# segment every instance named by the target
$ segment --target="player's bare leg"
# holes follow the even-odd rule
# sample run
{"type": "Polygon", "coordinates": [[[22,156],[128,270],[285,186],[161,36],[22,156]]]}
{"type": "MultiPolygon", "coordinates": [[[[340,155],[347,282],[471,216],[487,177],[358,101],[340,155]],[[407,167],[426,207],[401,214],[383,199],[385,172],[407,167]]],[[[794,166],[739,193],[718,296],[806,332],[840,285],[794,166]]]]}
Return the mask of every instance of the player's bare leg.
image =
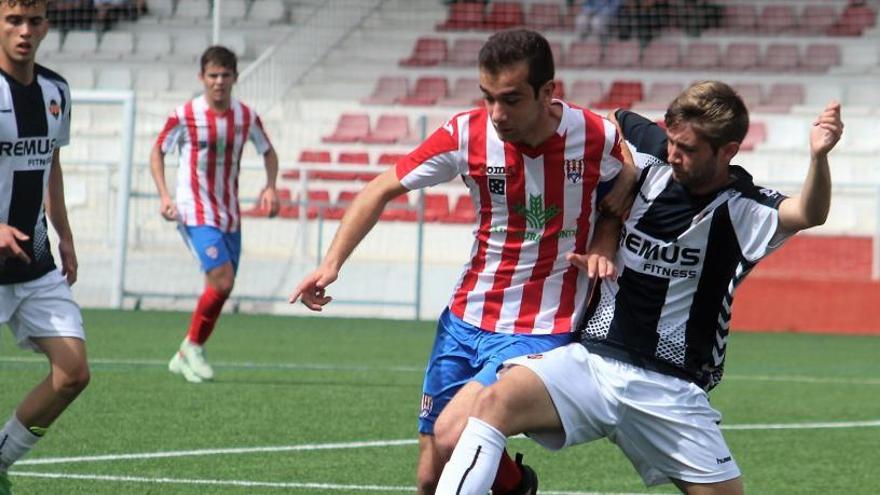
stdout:
{"type": "Polygon", "coordinates": [[[231,262],[227,262],[222,265],[207,272],[205,278],[206,284],[210,286],[219,293],[228,297],[233,288],[234,284],[235,273],[231,262]]]}
{"type": "Polygon", "coordinates": [[[53,337],[51,338],[34,338],[33,341],[48,358],[51,365],[49,375],[28,394],[17,409],[17,416],[26,427],[48,428],[89,383],[90,373],[87,362],[85,344],[81,339],[66,337],[53,337]]]}
{"type": "Polygon", "coordinates": [[[741,478],[734,479],[718,483],[704,484],[700,484],[692,483],[680,480],[673,480],[673,483],[684,493],[688,495],[743,495],[744,490],[741,478]]]}
{"type": "Polygon", "coordinates": [[[433,435],[419,434],[419,456],[417,468],[417,493],[420,495],[433,495],[435,490],[437,481],[442,470],[443,465],[439,460],[435,444],[435,439],[433,435]]]}

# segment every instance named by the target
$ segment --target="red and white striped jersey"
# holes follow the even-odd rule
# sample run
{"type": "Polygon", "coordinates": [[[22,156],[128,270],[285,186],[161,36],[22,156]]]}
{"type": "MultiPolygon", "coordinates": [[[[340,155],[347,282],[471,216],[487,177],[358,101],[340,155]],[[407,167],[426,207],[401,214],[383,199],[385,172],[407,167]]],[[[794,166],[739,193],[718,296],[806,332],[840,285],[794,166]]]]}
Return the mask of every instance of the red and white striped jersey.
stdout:
{"type": "Polygon", "coordinates": [[[610,122],[591,112],[557,100],[564,110],[557,132],[538,148],[503,142],[498,137],[486,110],[479,109],[457,115],[432,134],[422,145],[397,163],[396,172],[401,184],[410,190],[446,182],[460,175],[468,188],[475,207],[477,220],[470,260],[466,263],[449,304],[450,310],[461,319],[484,330],[493,332],[546,334],[570,332],[583,311],[589,281],[564,258],[567,252],[584,253],[591,238],[596,215],[597,188],[616,177],[622,167],[616,129],[610,122]]]}
{"type": "Polygon", "coordinates": [[[176,203],[182,222],[187,225],[202,225],[213,226],[225,232],[236,232],[240,225],[240,208],[238,198],[238,180],[240,160],[245,142],[250,138],[261,155],[273,148],[258,115],[242,102],[233,98],[229,110],[219,114],[210,109],[203,96],[199,96],[177,108],[169,117],[157,141],[163,153],[167,153],[176,147],[179,153],[179,163],[176,196],[176,203]]]}

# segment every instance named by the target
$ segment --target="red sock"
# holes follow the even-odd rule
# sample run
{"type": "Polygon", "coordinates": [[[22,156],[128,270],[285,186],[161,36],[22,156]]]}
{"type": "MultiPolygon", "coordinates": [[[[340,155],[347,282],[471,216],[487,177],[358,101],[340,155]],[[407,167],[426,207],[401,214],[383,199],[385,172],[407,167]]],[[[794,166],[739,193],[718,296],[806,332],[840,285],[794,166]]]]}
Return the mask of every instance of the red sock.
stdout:
{"type": "Polygon", "coordinates": [[[513,491],[519,484],[522,479],[522,473],[520,468],[505,450],[502,454],[496,476],[492,486],[492,494],[504,494],[513,491]]]}
{"type": "Polygon", "coordinates": [[[193,313],[191,324],[188,333],[188,340],[194,344],[203,345],[207,341],[213,330],[228,295],[220,293],[210,286],[206,285],[204,290],[193,313]]]}

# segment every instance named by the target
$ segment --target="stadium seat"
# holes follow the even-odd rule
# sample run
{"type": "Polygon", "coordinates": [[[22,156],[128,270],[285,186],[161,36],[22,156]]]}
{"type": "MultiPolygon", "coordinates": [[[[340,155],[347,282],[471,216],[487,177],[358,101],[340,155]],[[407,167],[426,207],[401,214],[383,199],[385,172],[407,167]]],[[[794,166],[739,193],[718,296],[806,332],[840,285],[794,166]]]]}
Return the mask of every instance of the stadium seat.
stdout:
{"type": "Polygon", "coordinates": [[[576,41],[571,43],[568,49],[561,58],[560,66],[567,68],[590,68],[597,67],[601,60],[602,50],[599,42],[587,41],[576,41]]]}
{"type": "Polygon", "coordinates": [[[654,41],[645,48],[641,58],[641,67],[654,70],[674,68],[680,66],[680,53],[678,44],[671,42],[654,41]]]}
{"type": "Polygon", "coordinates": [[[507,29],[524,25],[524,15],[521,2],[497,1],[489,4],[484,23],[484,28],[492,30],[498,30],[507,29]]]}
{"type": "Polygon", "coordinates": [[[445,39],[421,37],[417,40],[412,53],[407,59],[403,59],[398,63],[402,66],[409,67],[417,66],[416,67],[434,66],[443,63],[447,58],[447,44],[445,39]]]}
{"type": "Polygon", "coordinates": [[[173,16],[174,6],[174,0],[149,0],[149,8],[150,14],[156,16],[160,19],[166,19],[173,16]]]}
{"type": "Polygon", "coordinates": [[[792,5],[767,5],[762,9],[761,13],[758,17],[756,25],[758,31],[765,33],[770,33],[777,34],[790,32],[794,30],[796,26],[796,19],[794,9],[792,5]]]}
{"type": "Polygon", "coordinates": [[[568,100],[573,104],[583,107],[590,107],[593,103],[601,100],[604,94],[601,82],[593,80],[575,80],[571,86],[568,95],[568,100]]]}
{"type": "Polygon", "coordinates": [[[235,53],[239,59],[244,58],[249,56],[248,46],[244,34],[240,32],[227,32],[223,34],[221,43],[235,53]]]}
{"type": "Polygon", "coordinates": [[[741,143],[740,150],[745,151],[752,151],[766,140],[766,125],[762,122],[751,122],[749,126],[748,132],[743,142],[741,143]]]}
{"type": "Polygon", "coordinates": [[[835,36],[861,36],[864,30],[875,26],[877,14],[873,9],[866,5],[849,4],[843,11],[835,24],[829,29],[828,34],[835,36]]]}
{"type": "Polygon", "coordinates": [[[450,205],[448,196],[446,194],[426,193],[424,196],[424,221],[429,222],[433,222],[440,221],[448,217],[450,213],[449,209],[450,205]]]}
{"type": "Polygon", "coordinates": [[[198,68],[187,65],[185,69],[179,68],[171,73],[171,91],[184,92],[190,94],[199,93],[203,91],[204,89],[198,77],[198,68]]]}
{"type": "Polygon", "coordinates": [[[400,153],[392,153],[386,152],[380,154],[377,160],[377,164],[379,165],[394,166],[401,159],[406,156],[406,154],[400,153]]]}
{"type": "Polygon", "coordinates": [[[640,49],[637,41],[618,41],[616,42],[611,42],[606,46],[602,57],[601,64],[603,67],[614,68],[629,68],[637,66],[639,62],[639,57],[640,49]]]}
{"type": "Polygon", "coordinates": [[[560,29],[564,27],[562,20],[562,8],[559,4],[553,3],[532,3],[529,8],[529,13],[526,17],[526,22],[527,26],[538,31],[560,29]]]}
{"type": "Polygon", "coordinates": [[[442,106],[457,107],[462,109],[476,107],[482,98],[482,93],[479,87],[479,81],[474,78],[458,78],[454,84],[448,96],[438,99],[435,105],[442,106]]]}
{"type": "Polygon", "coordinates": [[[761,85],[758,83],[752,83],[741,82],[737,83],[733,83],[732,87],[739,95],[750,111],[752,111],[762,103],[763,99],[763,91],[761,85]]]}
{"type": "Polygon", "coordinates": [[[71,31],[66,35],[62,49],[64,56],[78,58],[91,57],[97,52],[98,40],[97,35],[95,31],[71,31]]]}
{"type": "MultiPolygon", "coordinates": [[[[359,151],[341,151],[337,158],[337,163],[341,165],[346,165],[358,167],[369,165],[369,155],[367,152],[359,151]]],[[[343,177],[339,177],[338,180],[370,180],[375,177],[375,173],[365,172],[345,172],[343,177]]]]}
{"type": "Polygon", "coordinates": [[[101,69],[98,75],[96,85],[96,89],[119,90],[126,90],[131,89],[132,83],[131,70],[126,67],[111,67],[101,69]]]}
{"type": "Polygon", "coordinates": [[[751,70],[757,67],[759,63],[760,48],[757,43],[739,42],[735,42],[727,45],[724,57],[721,58],[721,68],[734,71],[744,71],[751,70]]]}
{"type": "Polygon", "coordinates": [[[398,104],[409,105],[434,105],[438,99],[447,96],[448,90],[448,83],[446,78],[441,76],[425,76],[417,78],[413,91],[405,97],[398,99],[398,104]]]}
{"type": "MultiPolygon", "coordinates": [[[[331,156],[329,151],[323,150],[302,150],[297,161],[302,164],[329,164],[331,161],[331,156]]],[[[300,169],[288,169],[281,172],[282,178],[290,180],[298,180],[300,177],[300,169]]],[[[319,175],[323,172],[319,171],[316,171],[309,174],[309,177],[316,179],[320,179],[319,175]]]]}
{"type": "Polygon", "coordinates": [[[784,113],[789,112],[792,106],[802,104],[805,96],[805,91],[802,84],[794,83],[776,83],[771,85],[770,89],[763,103],[752,110],[757,113],[784,113]]]}
{"type": "Polygon", "coordinates": [[[222,7],[220,10],[221,20],[226,24],[244,20],[247,13],[247,4],[246,0],[222,0],[222,7]]]}
{"type": "Polygon", "coordinates": [[[629,109],[634,103],[643,99],[643,87],[641,82],[637,81],[613,81],[605,98],[594,105],[596,108],[603,109],[620,108],[629,109]]]}
{"type": "Polygon", "coordinates": [[[453,43],[452,47],[448,53],[445,62],[446,65],[461,67],[476,67],[478,62],[478,54],[485,41],[477,39],[456,39],[453,43]]]}
{"type": "Polygon", "coordinates": [[[798,46],[793,44],[774,43],[767,46],[763,57],[759,65],[760,69],[772,71],[790,71],[798,68],[799,59],[798,46]]]}
{"type": "Polygon", "coordinates": [[[307,203],[306,210],[307,218],[312,219],[318,218],[319,216],[324,217],[326,209],[331,206],[329,191],[325,190],[309,190],[307,193],[307,203]]]}
{"type": "Polygon", "coordinates": [[[334,204],[325,211],[325,218],[333,220],[338,220],[342,218],[346,210],[357,195],[359,193],[355,191],[341,191],[338,196],[334,204]]]}
{"type": "Polygon", "coordinates": [[[173,52],[173,56],[177,59],[184,61],[191,62],[197,61],[209,44],[208,40],[206,35],[201,33],[186,32],[174,35],[173,52]]]}
{"type": "Polygon", "coordinates": [[[796,31],[800,34],[805,35],[818,35],[825,34],[834,24],[837,18],[837,14],[835,8],[829,5],[808,5],[803,8],[796,31]]]}
{"type": "Polygon", "coordinates": [[[724,7],[723,19],[722,26],[727,30],[734,32],[750,32],[755,30],[757,23],[757,19],[758,15],[756,6],[753,4],[729,4],[724,7]]]}
{"type": "Polygon", "coordinates": [[[49,30],[40,45],[39,54],[41,59],[48,59],[55,58],[58,56],[61,49],[61,33],[57,30],[49,30]]]}
{"type": "Polygon", "coordinates": [[[342,114],[333,133],[322,138],[322,141],[326,143],[353,143],[362,139],[368,135],[370,131],[370,122],[368,114],[342,114]]]}
{"type": "Polygon", "coordinates": [[[389,105],[395,103],[397,99],[408,95],[408,79],[404,77],[394,76],[381,76],[378,81],[371,95],[361,100],[362,103],[367,104],[389,105]]]}
{"type": "Polygon", "coordinates": [[[175,14],[175,20],[184,23],[189,23],[208,20],[212,10],[209,0],[186,0],[178,2],[175,14]]]}
{"type": "Polygon", "coordinates": [[[134,79],[134,89],[141,93],[154,94],[161,94],[167,91],[170,86],[170,74],[164,67],[158,66],[157,67],[143,68],[138,70],[134,79]]]}
{"type": "Polygon", "coordinates": [[[663,111],[668,107],[672,100],[680,94],[683,89],[682,83],[672,82],[654,82],[649,87],[643,101],[637,103],[638,110],[663,111]]]}
{"type": "Polygon", "coordinates": [[[471,3],[465,3],[459,2],[450,5],[447,20],[435,27],[439,30],[457,30],[482,29],[485,17],[485,8],[483,2],[471,3]]]}
{"type": "Polygon", "coordinates": [[[171,53],[172,45],[171,38],[168,34],[160,32],[145,32],[137,34],[133,58],[137,60],[142,60],[151,61],[163,59],[171,53]]]}
{"type": "Polygon", "coordinates": [[[387,221],[417,221],[417,211],[405,209],[410,206],[408,195],[404,194],[390,201],[380,216],[380,220],[387,221]]]}
{"type": "Polygon", "coordinates": [[[714,69],[719,66],[720,54],[720,49],[718,44],[709,42],[696,42],[688,45],[682,58],[682,66],[687,69],[696,70],[714,69]]]}
{"type": "Polygon", "coordinates": [[[95,84],[95,79],[94,70],[90,67],[84,66],[79,64],[58,70],[60,70],[62,75],[68,82],[71,88],[80,90],[93,89],[95,84]]]}
{"type": "Polygon", "coordinates": [[[449,215],[445,219],[441,219],[440,221],[446,223],[472,224],[476,222],[476,215],[474,211],[474,206],[471,197],[468,195],[462,195],[457,200],[449,215]]]}
{"type": "Polygon", "coordinates": [[[378,119],[372,129],[362,140],[364,143],[373,144],[393,144],[405,137],[410,133],[409,124],[409,119],[406,115],[392,114],[382,114],[378,119]]]}
{"type": "Polygon", "coordinates": [[[814,72],[827,72],[829,68],[839,65],[841,56],[840,49],[837,45],[823,44],[811,44],[806,47],[804,55],[801,59],[800,65],[803,70],[814,72]]]}
{"type": "Polygon", "coordinates": [[[286,15],[285,7],[282,0],[259,0],[252,3],[248,18],[248,20],[266,23],[280,23],[285,21],[286,15]]]}
{"type": "Polygon", "coordinates": [[[121,31],[111,31],[103,34],[95,59],[114,60],[121,59],[126,62],[132,54],[134,50],[134,36],[131,32],[121,31]]]}

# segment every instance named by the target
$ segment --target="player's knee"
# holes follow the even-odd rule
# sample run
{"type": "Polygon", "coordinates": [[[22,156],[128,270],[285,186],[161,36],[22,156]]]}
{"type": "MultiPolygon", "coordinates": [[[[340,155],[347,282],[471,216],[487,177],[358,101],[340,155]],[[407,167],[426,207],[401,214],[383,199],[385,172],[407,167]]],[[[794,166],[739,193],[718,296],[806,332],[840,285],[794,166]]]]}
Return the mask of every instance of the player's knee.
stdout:
{"type": "Polygon", "coordinates": [[[441,464],[445,463],[449,459],[462,432],[466,419],[459,421],[454,421],[438,422],[435,426],[434,432],[435,434],[435,446],[437,454],[440,460],[441,464]]]}
{"type": "Polygon", "coordinates": [[[506,394],[502,393],[496,386],[490,386],[480,391],[476,398],[474,406],[471,415],[498,427],[503,426],[507,421],[510,408],[510,402],[506,394]]]}
{"type": "Polygon", "coordinates": [[[52,381],[54,391],[59,395],[66,398],[72,399],[79,395],[86,387],[89,384],[91,377],[90,371],[87,364],[83,364],[68,369],[60,370],[54,372],[52,381]]]}

